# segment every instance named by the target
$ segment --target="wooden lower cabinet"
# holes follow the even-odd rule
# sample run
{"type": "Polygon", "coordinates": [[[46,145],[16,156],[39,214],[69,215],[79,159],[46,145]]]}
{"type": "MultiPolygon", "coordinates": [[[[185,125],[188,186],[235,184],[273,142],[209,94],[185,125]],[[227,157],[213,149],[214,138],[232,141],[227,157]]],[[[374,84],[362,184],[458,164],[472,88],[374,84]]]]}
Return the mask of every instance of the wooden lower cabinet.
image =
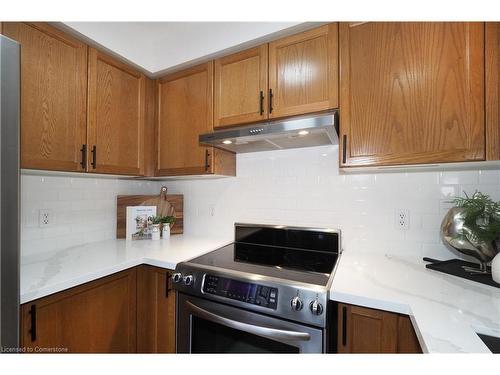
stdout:
{"type": "Polygon", "coordinates": [[[175,294],[169,287],[169,270],[142,265],[21,305],[21,347],[27,348],[26,352],[113,353],[175,353],[175,294]]]}
{"type": "Polygon", "coordinates": [[[379,310],[344,304],[338,304],[338,330],[337,345],[339,353],[422,353],[420,346],[411,322],[408,316],[379,310]]]}
{"type": "Polygon", "coordinates": [[[21,312],[21,346],[31,348],[36,351],[50,351],[54,348],[62,348],[71,353],[132,353],[136,351],[136,269],[134,268],[97,280],[93,281],[41,299],[22,305],[21,312]]]}
{"type": "Polygon", "coordinates": [[[137,317],[138,321],[137,328],[137,353],[175,353],[175,303],[176,297],[175,292],[171,287],[171,271],[156,267],[144,265],[137,268],[137,317]]]}

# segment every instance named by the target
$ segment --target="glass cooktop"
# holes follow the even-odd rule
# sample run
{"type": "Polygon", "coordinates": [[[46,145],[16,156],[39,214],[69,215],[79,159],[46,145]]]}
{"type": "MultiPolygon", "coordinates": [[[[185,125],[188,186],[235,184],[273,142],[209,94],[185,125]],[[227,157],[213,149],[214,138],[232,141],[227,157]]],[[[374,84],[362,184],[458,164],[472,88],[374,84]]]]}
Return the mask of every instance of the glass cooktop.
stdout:
{"type": "Polygon", "coordinates": [[[249,244],[233,243],[192,260],[189,263],[204,265],[278,278],[324,286],[328,283],[328,280],[335,264],[338,254],[334,253],[303,251],[292,249],[262,246],[249,244]]]}

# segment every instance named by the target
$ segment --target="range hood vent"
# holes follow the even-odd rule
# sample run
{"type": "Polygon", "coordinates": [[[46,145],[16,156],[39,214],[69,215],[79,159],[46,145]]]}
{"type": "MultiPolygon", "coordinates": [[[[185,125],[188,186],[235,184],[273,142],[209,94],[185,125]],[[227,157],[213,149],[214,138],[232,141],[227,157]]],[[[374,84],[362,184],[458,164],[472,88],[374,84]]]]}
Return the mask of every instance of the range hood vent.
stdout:
{"type": "Polygon", "coordinates": [[[226,130],[219,130],[212,133],[204,134],[199,136],[199,140],[201,144],[209,145],[237,153],[242,153],[277,150],[338,144],[338,120],[337,111],[290,118],[281,120],[264,122],[242,127],[233,128],[226,130]]]}

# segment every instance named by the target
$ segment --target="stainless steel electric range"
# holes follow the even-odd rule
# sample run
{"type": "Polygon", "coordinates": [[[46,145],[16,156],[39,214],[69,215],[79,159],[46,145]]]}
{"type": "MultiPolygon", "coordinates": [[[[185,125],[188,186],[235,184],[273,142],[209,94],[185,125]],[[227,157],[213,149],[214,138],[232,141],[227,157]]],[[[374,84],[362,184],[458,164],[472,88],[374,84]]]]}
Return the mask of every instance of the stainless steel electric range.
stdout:
{"type": "Polygon", "coordinates": [[[178,264],[173,277],[174,287],[177,291],[177,352],[185,353],[321,353],[326,351],[326,329],[329,315],[328,298],[334,271],[341,250],[339,230],[327,229],[245,224],[235,224],[235,241],[231,244],[189,261],[178,264]]]}

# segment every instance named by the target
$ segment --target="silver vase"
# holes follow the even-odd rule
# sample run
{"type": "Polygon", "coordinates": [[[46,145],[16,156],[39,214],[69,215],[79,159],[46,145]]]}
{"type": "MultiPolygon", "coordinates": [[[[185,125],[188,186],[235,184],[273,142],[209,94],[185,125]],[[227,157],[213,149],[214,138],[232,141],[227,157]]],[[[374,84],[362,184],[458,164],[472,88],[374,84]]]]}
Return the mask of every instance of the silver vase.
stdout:
{"type": "Polygon", "coordinates": [[[463,208],[457,207],[453,207],[446,214],[441,224],[441,238],[445,245],[450,248],[464,254],[478,259],[480,263],[480,270],[469,267],[464,267],[468,272],[479,273],[489,273],[487,265],[495,256],[498,252],[497,244],[493,241],[489,243],[479,240],[472,230],[464,222],[463,208]]]}

